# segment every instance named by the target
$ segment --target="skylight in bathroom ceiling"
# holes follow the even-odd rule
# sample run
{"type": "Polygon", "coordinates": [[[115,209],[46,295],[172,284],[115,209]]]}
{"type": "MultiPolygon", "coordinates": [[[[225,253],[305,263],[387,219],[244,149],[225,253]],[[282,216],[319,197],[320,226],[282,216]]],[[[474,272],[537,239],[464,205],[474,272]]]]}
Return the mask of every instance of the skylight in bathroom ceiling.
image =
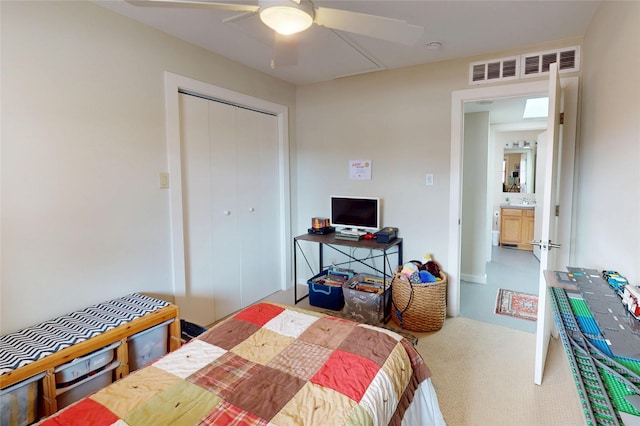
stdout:
{"type": "Polygon", "coordinates": [[[548,116],[548,102],[550,98],[546,97],[539,98],[527,99],[526,102],[523,115],[523,118],[542,118],[548,116]]]}

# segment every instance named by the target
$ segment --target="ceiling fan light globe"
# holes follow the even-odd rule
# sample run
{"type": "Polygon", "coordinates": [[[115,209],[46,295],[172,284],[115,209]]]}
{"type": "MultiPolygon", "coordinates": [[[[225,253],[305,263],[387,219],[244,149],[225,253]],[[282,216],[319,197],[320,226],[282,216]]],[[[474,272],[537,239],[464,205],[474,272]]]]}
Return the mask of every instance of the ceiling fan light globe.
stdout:
{"type": "Polygon", "coordinates": [[[289,35],[301,32],[309,28],[313,22],[313,18],[309,13],[304,10],[288,6],[272,6],[261,9],[260,14],[260,18],[264,24],[268,26],[280,34],[285,35],[289,35]]]}

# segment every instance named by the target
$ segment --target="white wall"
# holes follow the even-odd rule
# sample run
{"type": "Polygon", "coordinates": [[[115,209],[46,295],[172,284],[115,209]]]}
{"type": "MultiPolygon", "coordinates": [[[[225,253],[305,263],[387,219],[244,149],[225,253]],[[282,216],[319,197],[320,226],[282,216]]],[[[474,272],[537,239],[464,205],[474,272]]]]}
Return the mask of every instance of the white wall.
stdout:
{"type": "MultiPolygon", "coordinates": [[[[449,215],[450,142],[451,128],[451,92],[468,88],[468,63],[475,61],[524,53],[523,49],[512,51],[362,75],[299,87],[297,95],[297,122],[296,191],[298,224],[293,233],[305,233],[312,216],[328,216],[328,198],[333,193],[380,196],[384,201],[383,226],[397,226],[404,241],[404,259],[421,259],[428,251],[448,270],[448,231],[449,221],[458,219],[449,215]],[[373,177],[371,181],[352,181],[348,179],[347,164],[348,159],[373,159],[373,177]],[[434,186],[425,186],[425,173],[434,173],[434,186]]],[[[537,51],[580,44],[577,38],[545,45],[528,47],[526,51],[537,51]]]]}
{"type": "Polygon", "coordinates": [[[490,121],[489,112],[479,112],[475,113],[465,113],[464,120],[463,164],[461,243],[461,280],[486,284],[486,262],[490,258],[489,229],[490,213],[487,205],[488,199],[488,169],[490,121]]]}
{"type": "Polygon", "coordinates": [[[640,66],[640,2],[603,2],[589,27],[584,39],[581,126],[578,156],[577,201],[575,227],[576,266],[616,270],[637,285],[640,283],[640,83],[638,71],[640,66]]]}
{"type": "MultiPolygon", "coordinates": [[[[136,290],[172,297],[167,191],[158,189],[158,173],[167,170],[162,75],[167,70],[290,107],[294,233],[305,233],[312,216],[327,216],[330,193],[377,195],[384,199],[384,225],[398,226],[405,241],[405,258],[421,258],[427,250],[448,269],[448,225],[451,218],[448,212],[451,91],[467,88],[468,62],[523,53],[524,49],[341,79],[297,88],[197,48],[86,2],[0,2],[2,41],[2,105],[1,332],[7,332],[83,306],[136,290]],[[373,181],[350,181],[347,177],[348,159],[373,159],[373,181]],[[425,173],[434,173],[434,186],[424,186],[425,173]]],[[[640,277],[640,198],[633,184],[639,182],[640,94],[637,81],[640,2],[604,2],[589,28],[583,47],[582,120],[578,159],[575,245],[577,266],[616,269],[638,284],[640,277]]],[[[526,48],[530,52],[582,43],[579,38],[526,48]]]]}
{"type": "Polygon", "coordinates": [[[379,196],[383,201],[383,226],[396,226],[404,240],[404,260],[421,259],[428,251],[437,260],[446,262],[448,210],[450,92],[457,82],[466,79],[466,69],[462,66],[453,69],[446,66],[426,66],[370,74],[299,87],[297,99],[297,136],[298,226],[293,233],[305,233],[313,216],[329,216],[329,195],[334,194],[379,196]],[[372,159],[372,179],[368,181],[349,180],[347,164],[350,159],[372,159]],[[425,173],[434,174],[434,186],[425,186],[425,173]]]}
{"type": "Polygon", "coordinates": [[[2,60],[2,140],[1,333],[5,333],[95,303],[137,291],[173,299],[171,264],[168,190],[159,189],[159,173],[167,170],[163,73],[169,71],[288,106],[295,111],[295,87],[164,34],[88,2],[1,2],[2,60]]]}

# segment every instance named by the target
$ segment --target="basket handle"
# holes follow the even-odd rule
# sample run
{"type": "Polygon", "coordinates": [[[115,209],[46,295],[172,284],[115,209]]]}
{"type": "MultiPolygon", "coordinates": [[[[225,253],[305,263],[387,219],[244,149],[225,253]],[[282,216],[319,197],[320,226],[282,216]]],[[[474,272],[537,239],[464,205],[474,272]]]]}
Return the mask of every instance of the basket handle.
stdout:
{"type": "Polygon", "coordinates": [[[330,295],[331,293],[331,289],[327,289],[325,290],[321,288],[323,287],[316,288],[316,284],[314,283],[311,284],[311,285],[314,292],[321,293],[326,295],[330,295]]]}
{"type": "Polygon", "coordinates": [[[400,310],[397,305],[393,297],[393,291],[392,294],[392,303],[396,310],[396,312],[400,318],[404,312],[406,312],[410,305],[413,297],[414,289],[413,284],[407,277],[403,275],[399,272],[395,273],[395,278],[401,281],[405,281],[409,284],[410,288],[410,292],[409,297],[407,304],[404,309],[400,310]]]}

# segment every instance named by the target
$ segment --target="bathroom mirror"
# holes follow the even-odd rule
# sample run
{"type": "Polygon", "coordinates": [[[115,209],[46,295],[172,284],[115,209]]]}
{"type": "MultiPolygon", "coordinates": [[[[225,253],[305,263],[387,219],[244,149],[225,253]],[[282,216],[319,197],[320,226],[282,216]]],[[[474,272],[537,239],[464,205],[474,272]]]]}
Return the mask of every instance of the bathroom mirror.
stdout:
{"type": "Polygon", "coordinates": [[[507,144],[503,151],[502,182],[502,191],[506,193],[514,192],[519,193],[535,193],[535,182],[536,158],[537,145],[535,141],[515,141],[507,144]]]}

